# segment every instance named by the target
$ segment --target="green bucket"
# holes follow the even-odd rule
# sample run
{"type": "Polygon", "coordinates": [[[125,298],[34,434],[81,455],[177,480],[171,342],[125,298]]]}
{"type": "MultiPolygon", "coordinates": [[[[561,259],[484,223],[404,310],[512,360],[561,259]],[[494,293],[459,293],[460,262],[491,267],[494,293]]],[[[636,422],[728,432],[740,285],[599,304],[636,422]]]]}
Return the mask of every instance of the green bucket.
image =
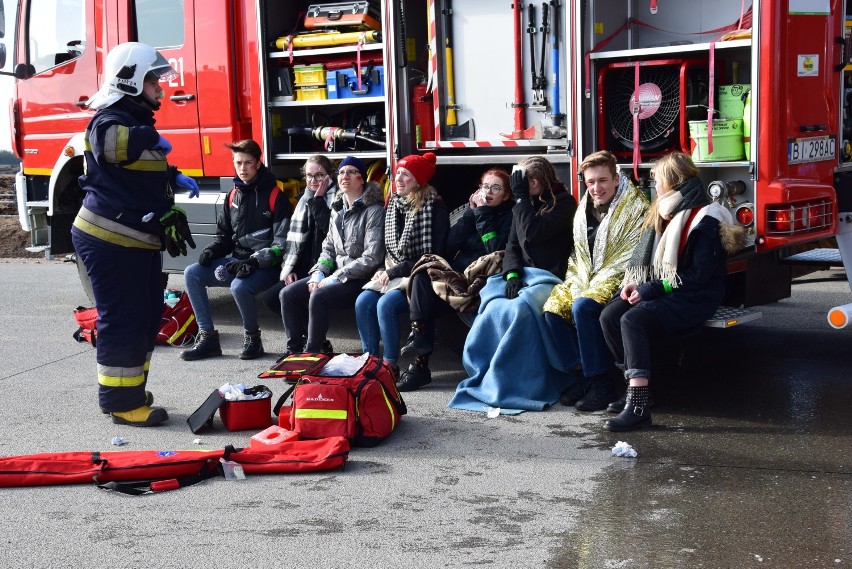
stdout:
{"type": "Polygon", "coordinates": [[[719,86],[719,108],[718,106],[719,116],[723,119],[742,119],[744,114],[744,96],[746,92],[750,90],[750,84],[734,84],[732,85],[723,85],[719,86]]]}
{"type": "Polygon", "coordinates": [[[743,119],[730,119],[728,120],[713,120],[713,153],[708,153],[707,136],[707,120],[689,121],[691,153],[693,161],[731,161],[744,159],[743,132],[743,119]]]}

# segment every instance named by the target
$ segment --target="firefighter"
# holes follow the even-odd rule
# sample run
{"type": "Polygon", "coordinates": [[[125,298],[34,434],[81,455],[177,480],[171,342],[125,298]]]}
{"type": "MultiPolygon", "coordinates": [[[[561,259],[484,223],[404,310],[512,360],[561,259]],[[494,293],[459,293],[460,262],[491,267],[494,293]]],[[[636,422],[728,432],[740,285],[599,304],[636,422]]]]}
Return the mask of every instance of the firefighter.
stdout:
{"type": "Polygon", "coordinates": [[[151,357],[163,310],[162,249],[174,256],[186,253],[186,245],[195,248],[184,211],[174,205],[174,188],[183,187],[194,197],[198,195],[197,183],[168,164],[166,157],[172,145],[155,130],[154,111],[159,109],[163,91],[159,84],[176,73],[159,52],[144,43],[128,42],[114,47],[105,58],[105,84],[89,101],[88,106],[96,111],[85,132],[85,174],[78,179],[86,197],[72,227],[72,241],[90,279],[98,313],[96,350],[100,408],[105,413],[110,413],[114,423],[135,426],[152,426],[167,421],[168,415],[164,409],[151,407],[154,397],[145,390],[151,357]]]}
{"type": "Polygon", "coordinates": [[[244,343],[240,358],[245,360],[257,358],[264,354],[257,314],[255,296],[276,283],[292,212],[287,196],[279,189],[276,179],[261,161],[261,149],[256,141],[248,139],[225,145],[231,150],[235,170],[234,185],[217,220],[217,233],[212,243],[201,252],[198,262],[187,267],[184,274],[187,291],[197,319],[199,330],[195,346],[181,353],[181,359],[189,361],[222,355],[218,331],[214,328],[207,287],[229,287],[241,315],[244,332],[244,343]]]}

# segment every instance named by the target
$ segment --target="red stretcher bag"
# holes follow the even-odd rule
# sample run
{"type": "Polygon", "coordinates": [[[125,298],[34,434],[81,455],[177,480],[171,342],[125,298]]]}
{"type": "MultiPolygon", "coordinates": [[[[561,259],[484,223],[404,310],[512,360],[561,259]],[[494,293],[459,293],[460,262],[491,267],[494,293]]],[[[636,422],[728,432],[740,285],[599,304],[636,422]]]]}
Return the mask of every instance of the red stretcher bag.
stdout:
{"type": "Polygon", "coordinates": [[[94,483],[100,488],[138,495],[165,491],[187,486],[214,477],[222,472],[220,458],[239,463],[246,474],[287,473],[331,470],[341,468],[347,459],[350,445],[344,437],[308,441],[297,440],[273,452],[254,449],[235,449],[231,447],[213,451],[190,450],[168,451],[146,450],[142,451],[72,452],[46,453],[6,457],[0,457],[0,487],[7,487],[94,483]]]}

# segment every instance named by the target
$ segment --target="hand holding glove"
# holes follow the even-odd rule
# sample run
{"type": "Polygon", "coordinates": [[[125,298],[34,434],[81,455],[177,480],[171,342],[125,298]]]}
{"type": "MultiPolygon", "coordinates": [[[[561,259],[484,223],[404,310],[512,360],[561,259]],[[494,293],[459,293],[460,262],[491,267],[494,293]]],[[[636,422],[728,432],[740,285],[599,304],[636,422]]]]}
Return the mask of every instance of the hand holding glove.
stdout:
{"type": "Polygon", "coordinates": [[[211,264],[214,257],[213,252],[208,249],[204,249],[199,256],[198,260],[198,264],[204,267],[209,267],[211,264]]]}
{"type": "Polygon", "coordinates": [[[529,198],[529,185],[525,169],[520,168],[513,171],[510,178],[510,187],[513,195],[516,201],[529,198]]]}
{"type": "Polygon", "coordinates": [[[190,198],[197,198],[200,194],[200,189],[196,181],[192,178],[182,173],[178,173],[176,177],[176,181],[178,185],[186,189],[190,189],[190,198]]]}
{"type": "Polygon", "coordinates": [[[244,260],[235,260],[230,262],[225,265],[226,270],[237,278],[245,278],[251,275],[259,266],[259,262],[255,257],[251,257],[244,260]]]}
{"type": "Polygon", "coordinates": [[[518,297],[520,290],[526,285],[520,277],[515,276],[510,278],[506,282],[505,291],[505,295],[507,299],[514,299],[518,297]]]}
{"type": "Polygon", "coordinates": [[[159,220],[165,231],[165,247],[170,256],[175,257],[187,254],[186,244],[189,244],[193,250],[196,246],[191,234],[185,211],[177,206],[172,206],[159,220]]]}
{"type": "Polygon", "coordinates": [[[151,150],[160,151],[164,155],[168,155],[172,150],[172,146],[170,142],[160,134],[159,140],[151,150]]]}

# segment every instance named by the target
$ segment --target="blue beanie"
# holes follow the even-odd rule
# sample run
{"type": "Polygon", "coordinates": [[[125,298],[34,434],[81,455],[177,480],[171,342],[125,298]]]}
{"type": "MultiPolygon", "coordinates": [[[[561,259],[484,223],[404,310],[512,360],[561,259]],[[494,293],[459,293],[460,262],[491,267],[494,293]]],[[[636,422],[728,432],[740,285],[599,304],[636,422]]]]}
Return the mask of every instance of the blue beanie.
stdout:
{"type": "Polygon", "coordinates": [[[342,169],[346,166],[351,166],[357,169],[360,173],[365,182],[367,177],[366,171],[367,171],[365,164],[361,160],[356,157],[352,156],[347,156],[338,164],[338,171],[342,169]]]}

